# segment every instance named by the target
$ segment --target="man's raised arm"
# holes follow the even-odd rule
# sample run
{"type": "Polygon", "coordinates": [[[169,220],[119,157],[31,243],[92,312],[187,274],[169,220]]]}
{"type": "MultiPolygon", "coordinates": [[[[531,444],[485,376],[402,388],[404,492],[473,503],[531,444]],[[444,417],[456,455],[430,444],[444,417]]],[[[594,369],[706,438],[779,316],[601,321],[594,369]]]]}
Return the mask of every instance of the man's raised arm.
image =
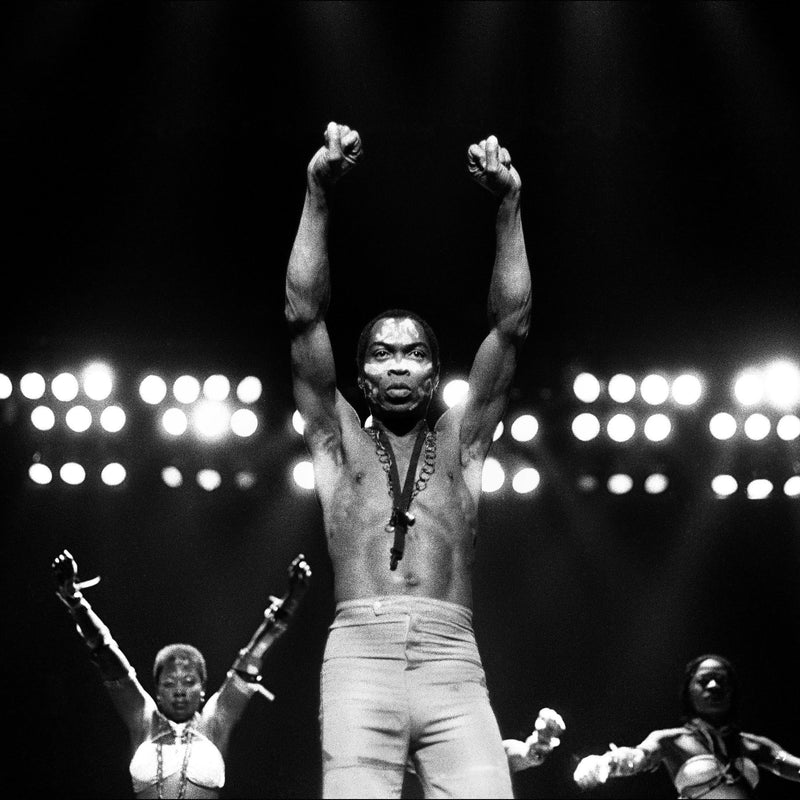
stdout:
{"type": "Polygon", "coordinates": [[[330,121],[325,132],[325,143],[313,156],[307,167],[307,187],[303,210],[287,268],[285,314],[290,329],[294,396],[300,413],[306,425],[307,437],[312,441],[317,433],[324,433],[325,424],[334,418],[335,386],[334,360],[324,319],[330,299],[330,280],[328,254],[329,203],[332,186],[359,162],[363,152],[358,132],[330,121]]]}
{"type": "Polygon", "coordinates": [[[480,347],[473,363],[469,378],[469,389],[461,429],[462,452],[467,459],[481,462],[490,447],[494,431],[504,412],[520,349],[528,334],[531,309],[531,277],[526,251],[520,210],[521,178],[512,164],[508,150],[500,145],[495,135],[469,147],[468,166],[470,177],[500,200],[495,227],[496,251],[490,286],[488,307],[490,330],[480,347]]]}

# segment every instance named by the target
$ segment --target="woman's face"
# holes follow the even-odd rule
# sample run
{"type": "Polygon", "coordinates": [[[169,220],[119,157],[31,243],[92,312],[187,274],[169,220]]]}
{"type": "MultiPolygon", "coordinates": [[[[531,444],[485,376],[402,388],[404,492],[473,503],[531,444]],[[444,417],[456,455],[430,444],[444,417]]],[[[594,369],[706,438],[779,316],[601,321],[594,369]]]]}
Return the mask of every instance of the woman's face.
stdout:
{"type": "Polygon", "coordinates": [[[732,689],[730,676],[724,665],[715,659],[709,658],[699,664],[689,684],[689,696],[697,715],[712,722],[726,717],[731,712],[732,698],[732,689]]]}
{"type": "Polygon", "coordinates": [[[204,699],[205,694],[200,676],[196,666],[186,659],[176,659],[164,667],[160,674],[157,686],[157,704],[161,712],[169,719],[175,722],[181,723],[191,719],[199,709],[204,699]]]}

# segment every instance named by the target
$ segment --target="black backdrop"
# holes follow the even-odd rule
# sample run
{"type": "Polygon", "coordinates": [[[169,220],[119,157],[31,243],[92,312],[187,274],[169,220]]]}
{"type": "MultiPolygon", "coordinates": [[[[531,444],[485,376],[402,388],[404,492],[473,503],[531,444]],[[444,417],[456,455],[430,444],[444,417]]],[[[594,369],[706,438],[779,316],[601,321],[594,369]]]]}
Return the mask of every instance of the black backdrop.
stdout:
{"type": "MultiPolygon", "coordinates": [[[[494,132],[509,149],[524,181],[524,226],[534,277],[534,317],[510,407],[535,411],[542,428],[529,453],[543,477],[535,498],[488,495],[482,507],[475,576],[475,620],[495,708],[504,736],[525,736],[540,706],[557,707],[568,725],[562,746],[543,767],[514,777],[518,797],[578,797],[570,776],[577,757],[676,723],[682,665],[699,652],[720,651],[739,664],[746,726],[799,753],[797,671],[800,545],[797,499],[713,501],[707,483],[719,460],[735,456],[708,441],[709,404],[685,412],[674,440],[651,459],[671,469],[672,488],[663,496],[581,494],[574,481],[590,465],[647,468],[647,445],[580,447],[569,433],[574,373],[697,369],[727,408],[731,378],[742,366],[798,354],[798,64],[795,17],[789,4],[743,3],[36,3],[7,4],[2,12],[4,243],[1,371],[15,378],[34,367],[48,376],[93,356],[108,359],[131,398],[144,371],[256,374],[264,381],[263,428],[255,444],[241,447],[261,478],[251,491],[166,490],[157,471],[170,452],[135,399],[119,450],[131,466],[125,488],[33,486],[25,471],[42,444],[17,393],[0,402],[8,727],[12,745],[7,771],[23,793],[84,797],[130,797],[126,735],[52,590],[48,562],[68,546],[86,573],[103,575],[90,598],[147,684],[154,651],[167,641],[190,640],[207,654],[212,689],[257,625],[268,595],[283,592],[287,565],[302,550],[314,567],[313,586],[294,626],[271,652],[265,672],[276,702],[253,700],[235,733],[228,764],[227,797],[311,797],[319,795],[318,670],[334,600],[316,501],[292,487],[287,468],[303,448],[286,424],[292,410],[283,309],[283,275],[303,199],[305,166],[331,118],[358,128],[365,142],[365,164],[338,187],[332,235],[333,300],[329,319],[342,385],[352,393],[354,344],[359,327],[383,306],[409,305],[433,321],[441,339],[446,376],[463,377],[485,329],[485,300],[493,250],[492,203],[465,175],[468,144],[494,132]]],[[[737,450],[744,475],[800,473],[798,443],[777,443],[737,450]]],[[[674,796],[660,771],[596,790],[594,797],[674,796]]],[[[791,797],[795,786],[764,776],[769,797],[791,797]]]]}

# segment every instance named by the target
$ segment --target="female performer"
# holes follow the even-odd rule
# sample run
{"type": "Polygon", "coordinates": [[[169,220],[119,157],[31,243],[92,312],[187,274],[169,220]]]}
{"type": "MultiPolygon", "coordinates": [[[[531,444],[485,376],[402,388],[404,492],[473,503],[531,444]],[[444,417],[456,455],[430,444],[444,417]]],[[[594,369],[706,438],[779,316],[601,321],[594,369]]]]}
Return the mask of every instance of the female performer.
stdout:
{"type": "Polygon", "coordinates": [[[218,798],[225,781],[225,756],[231,732],[254,693],[261,693],[269,699],[274,698],[261,684],[261,664],[264,653],[286,629],[307,586],[311,571],[302,554],[293,561],[289,569],[289,589],[283,598],[272,597],[261,624],[246,647],[242,648],[218,691],[205,702],[207,671],[204,657],[195,646],[180,643],[164,646],[156,655],[153,670],[155,698],[142,687],[134,669],[80,590],[97,583],[99,578],[79,583],[77,563],[68,550],[63,550],[52,563],[59,598],[68,609],[98,668],[115,707],[129,730],[132,748],[130,772],[136,798],[218,798]]]}
{"type": "Polygon", "coordinates": [[[790,754],[770,739],[741,731],[737,724],[738,683],[733,665],[724,656],[703,654],[686,664],[682,696],[684,726],[653,731],[637,747],[616,747],[613,743],[605,754],[587,756],[580,761],[573,775],[575,782],[584,790],[605,783],[608,778],[634,775],[644,770],[652,770],[663,764],[674,784],[680,798],[697,798],[743,800],[755,797],[754,791],[759,779],[759,767],[783,778],[800,783],[800,758],[790,754]]]}

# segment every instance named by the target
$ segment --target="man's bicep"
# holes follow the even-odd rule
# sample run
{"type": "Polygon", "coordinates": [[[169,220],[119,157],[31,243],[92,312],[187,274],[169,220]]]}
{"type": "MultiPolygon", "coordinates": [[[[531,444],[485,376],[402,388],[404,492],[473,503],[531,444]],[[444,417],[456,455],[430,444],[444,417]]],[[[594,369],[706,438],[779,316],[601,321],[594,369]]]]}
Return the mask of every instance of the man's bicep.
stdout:
{"type": "Polygon", "coordinates": [[[461,438],[462,448],[469,450],[476,448],[485,452],[491,444],[494,432],[506,409],[510,389],[517,363],[518,353],[518,346],[494,328],[482,343],[474,360],[468,380],[469,388],[461,425],[461,438]]]}
{"type": "Polygon", "coordinates": [[[291,359],[294,397],[297,408],[305,424],[319,425],[332,420],[335,414],[335,368],[331,345],[324,322],[320,322],[292,336],[291,347],[291,359]]]}

